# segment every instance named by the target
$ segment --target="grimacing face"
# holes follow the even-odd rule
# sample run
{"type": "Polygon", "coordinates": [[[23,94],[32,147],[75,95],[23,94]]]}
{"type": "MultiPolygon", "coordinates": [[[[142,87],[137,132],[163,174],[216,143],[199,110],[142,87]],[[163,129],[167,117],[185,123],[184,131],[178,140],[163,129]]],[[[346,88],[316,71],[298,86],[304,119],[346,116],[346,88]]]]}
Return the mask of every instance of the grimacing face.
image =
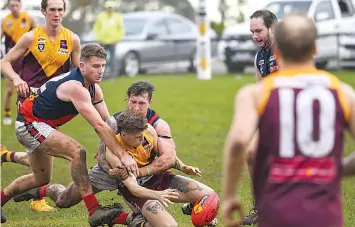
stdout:
{"type": "Polygon", "coordinates": [[[121,132],[121,137],[125,144],[128,146],[135,148],[139,146],[143,141],[144,138],[143,133],[145,131],[133,132],[123,132],[125,131],[121,132]]]}
{"type": "Polygon", "coordinates": [[[54,27],[57,27],[61,25],[64,14],[65,13],[64,4],[63,0],[48,0],[48,4],[46,9],[41,9],[42,14],[45,16],[46,22],[47,23],[54,27]]]}
{"type": "Polygon", "coordinates": [[[129,97],[128,98],[128,107],[136,111],[138,111],[146,115],[150,106],[152,102],[149,98],[148,93],[143,93],[142,95],[138,95],[136,96],[132,95],[129,97]]]}
{"type": "Polygon", "coordinates": [[[84,77],[91,83],[99,83],[101,82],[105,67],[106,63],[106,61],[105,59],[94,56],[92,57],[91,57],[85,62],[80,62],[80,69],[84,77]]]}
{"type": "Polygon", "coordinates": [[[266,27],[262,18],[252,18],[250,22],[250,30],[252,34],[252,37],[253,39],[260,48],[263,48],[268,47],[272,44],[272,40],[271,35],[272,30],[270,27],[269,29],[266,27]]]}

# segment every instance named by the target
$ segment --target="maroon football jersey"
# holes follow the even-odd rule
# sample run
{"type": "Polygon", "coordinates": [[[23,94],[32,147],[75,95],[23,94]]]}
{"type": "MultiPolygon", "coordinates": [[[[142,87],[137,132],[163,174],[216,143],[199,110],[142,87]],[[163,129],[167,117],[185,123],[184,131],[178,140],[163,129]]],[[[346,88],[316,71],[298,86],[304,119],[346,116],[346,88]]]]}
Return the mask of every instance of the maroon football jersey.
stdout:
{"type": "Polygon", "coordinates": [[[263,95],[263,102],[259,109],[260,116],[259,127],[259,143],[255,161],[253,178],[255,198],[259,217],[259,227],[339,227],[343,226],[341,192],[342,162],[344,131],[346,127],[349,110],[344,102],[343,95],[339,88],[341,83],[336,77],[324,71],[313,70],[305,73],[299,72],[280,72],[264,81],[265,89],[263,95]]]}

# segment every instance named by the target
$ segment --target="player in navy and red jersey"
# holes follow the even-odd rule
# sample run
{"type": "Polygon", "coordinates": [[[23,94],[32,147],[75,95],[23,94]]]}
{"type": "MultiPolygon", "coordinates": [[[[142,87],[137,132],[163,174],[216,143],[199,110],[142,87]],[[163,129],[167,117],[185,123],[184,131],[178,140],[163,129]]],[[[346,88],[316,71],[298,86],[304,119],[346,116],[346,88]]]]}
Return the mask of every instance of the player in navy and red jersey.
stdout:
{"type": "Polygon", "coordinates": [[[105,65],[107,55],[103,48],[96,44],[89,44],[81,50],[81,59],[79,67],[66,74],[54,78],[43,85],[25,100],[19,111],[16,121],[15,128],[17,139],[26,148],[30,165],[33,173],[18,178],[7,187],[1,191],[1,206],[18,194],[49,183],[51,176],[53,160],[53,156],[63,158],[71,161],[72,176],[73,180],[80,188],[80,193],[89,213],[89,224],[94,225],[102,224],[106,219],[123,213],[121,208],[107,209],[100,206],[94,194],[88,179],[88,173],[86,165],[86,152],[78,142],[54,128],[66,123],[79,113],[89,122],[108,147],[112,148],[114,152],[121,160],[121,168],[126,167],[129,172],[138,175],[137,164],[131,156],[117,148],[119,145],[113,131],[103,120],[109,117],[107,107],[103,99],[103,94],[98,84],[101,80],[105,65]]]}
{"type": "Polygon", "coordinates": [[[355,174],[354,168],[355,162],[355,153],[342,162],[344,137],[345,130],[349,129],[351,134],[355,137],[355,91],[350,85],[340,82],[337,77],[327,72],[316,69],[313,62],[313,55],[316,47],[317,29],[312,19],[300,14],[287,15],[275,28],[275,38],[281,70],[258,84],[244,86],[239,92],[236,99],[234,118],[226,143],[223,191],[224,202],[222,208],[226,227],[239,226],[240,221],[234,221],[231,214],[235,211],[242,212],[239,196],[235,195],[237,182],[239,182],[245,160],[247,148],[250,140],[258,128],[260,137],[255,160],[253,177],[254,193],[258,210],[259,227],[273,227],[277,226],[298,227],[308,227],[319,226],[326,227],[343,226],[343,221],[341,195],[341,178],[345,175],[355,174]]]}
{"type": "MultiPolygon", "coordinates": [[[[271,11],[267,10],[256,10],[250,17],[250,30],[252,34],[253,39],[260,48],[255,56],[254,65],[257,81],[260,82],[264,78],[278,71],[278,65],[276,57],[274,41],[274,28],[278,21],[277,17],[271,11]]],[[[256,146],[258,142],[258,133],[256,133],[250,143],[248,150],[248,156],[247,161],[249,172],[251,179],[253,174],[252,170],[253,168],[255,155],[257,147],[256,146]]],[[[257,223],[257,208],[254,201],[254,205],[247,216],[245,217],[243,225],[252,225],[257,223]]]]}

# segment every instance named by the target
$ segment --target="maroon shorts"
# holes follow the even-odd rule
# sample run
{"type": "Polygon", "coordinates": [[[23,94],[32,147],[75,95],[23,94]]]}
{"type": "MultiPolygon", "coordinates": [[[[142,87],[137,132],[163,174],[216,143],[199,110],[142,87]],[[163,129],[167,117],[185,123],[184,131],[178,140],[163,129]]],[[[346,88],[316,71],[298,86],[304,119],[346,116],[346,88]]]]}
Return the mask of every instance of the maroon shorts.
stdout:
{"type": "MultiPolygon", "coordinates": [[[[169,171],[165,171],[165,172],[152,176],[149,180],[142,185],[141,186],[146,188],[149,189],[157,191],[161,191],[169,188],[172,178],[176,175],[169,171]]],[[[120,184],[118,188],[118,189],[124,198],[135,207],[138,209],[142,209],[143,206],[148,199],[144,198],[140,198],[135,196],[122,184],[120,184]]]]}

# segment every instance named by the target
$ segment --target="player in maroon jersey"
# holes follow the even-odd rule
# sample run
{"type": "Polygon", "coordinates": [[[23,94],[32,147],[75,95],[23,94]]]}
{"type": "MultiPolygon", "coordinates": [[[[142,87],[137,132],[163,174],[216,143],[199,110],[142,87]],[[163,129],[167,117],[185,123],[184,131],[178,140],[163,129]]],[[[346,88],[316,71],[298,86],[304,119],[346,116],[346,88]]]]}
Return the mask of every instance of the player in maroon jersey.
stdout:
{"type": "Polygon", "coordinates": [[[340,82],[337,77],[325,71],[316,70],[313,61],[313,56],[316,46],[317,30],[313,20],[304,15],[294,14],[288,16],[276,26],[275,35],[281,70],[271,77],[266,78],[259,84],[247,85],[239,91],[236,99],[234,119],[226,142],[223,193],[224,200],[222,210],[226,226],[239,226],[241,222],[233,220],[232,213],[238,210],[243,216],[239,198],[236,194],[236,186],[239,181],[245,161],[247,147],[254,133],[259,129],[259,139],[253,174],[254,193],[258,209],[259,227],[274,227],[278,226],[297,227],[311,227],[315,225],[325,227],[343,227],[343,222],[340,181],[343,175],[354,174],[355,154],[351,155],[342,162],[344,132],[347,128],[355,138],[355,90],[347,84],[340,82]]]}

